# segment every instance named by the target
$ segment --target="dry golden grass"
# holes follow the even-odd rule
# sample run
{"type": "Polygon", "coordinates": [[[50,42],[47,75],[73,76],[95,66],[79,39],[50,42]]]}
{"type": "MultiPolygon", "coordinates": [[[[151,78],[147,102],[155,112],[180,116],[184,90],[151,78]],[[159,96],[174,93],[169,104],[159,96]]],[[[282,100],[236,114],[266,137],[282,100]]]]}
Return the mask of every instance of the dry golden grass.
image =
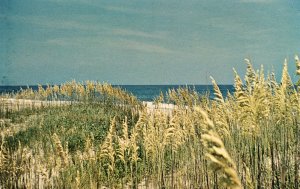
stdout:
{"type": "MultiPolygon", "coordinates": [[[[118,88],[89,81],[84,84],[73,81],[59,86],[49,86],[45,89],[40,86],[38,92],[27,89],[10,97],[73,102],[67,106],[31,108],[17,111],[1,111],[0,187],[9,188],[200,188],[299,188],[300,169],[299,165],[300,133],[299,127],[300,107],[300,94],[293,84],[285,62],[283,68],[281,80],[278,84],[274,72],[265,76],[263,68],[255,72],[250,60],[246,59],[247,70],[243,81],[234,69],[235,91],[225,97],[213,77],[214,99],[199,96],[194,90],[186,88],[171,90],[166,94],[161,94],[156,100],[156,105],[147,110],[136,98],[118,88]],[[8,128],[12,128],[12,124],[22,125],[22,129],[6,132],[8,128]],[[173,103],[173,109],[163,109],[161,103],[173,103]],[[116,114],[109,114],[113,109],[116,114]],[[71,117],[68,112],[76,114],[71,117]],[[40,134],[43,138],[35,138],[40,134]],[[47,140],[46,135],[52,139],[47,140]]],[[[298,75],[300,66],[299,59],[295,57],[298,75]]],[[[3,110],[5,106],[0,103],[3,110]]]]}

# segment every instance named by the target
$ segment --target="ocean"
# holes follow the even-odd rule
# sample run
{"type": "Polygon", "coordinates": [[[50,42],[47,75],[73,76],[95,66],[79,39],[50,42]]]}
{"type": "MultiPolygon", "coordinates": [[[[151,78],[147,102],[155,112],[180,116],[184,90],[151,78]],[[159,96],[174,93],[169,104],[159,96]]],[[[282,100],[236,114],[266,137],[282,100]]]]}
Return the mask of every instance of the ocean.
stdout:
{"type": "MultiPolygon", "coordinates": [[[[113,85],[120,87],[128,92],[129,92],[136,96],[139,100],[144,101],[153,101],[154,98],[158,96],[161,91],[164,95],[169,89],[177,89],[180,87],[186,87],[186,86],[192,89],[195,88],[195,89],[198,93],[203,95],[205,94],[209,94],[210,98],[213,98],[213,86],[211,85],[113,85]]],[[[37,90],[39,86],[0,86],[0,94],[6,93],[15,92],[19,91],[21,88],[25,89],[28,87],[34,89],[32,90],[37,90]]],[[[234,90],[234,86],[232,85],[219,85],[220,91],[222,92],[223,96],[226,96],[228,91],[231,92],[235,91],[234,90]]]]}

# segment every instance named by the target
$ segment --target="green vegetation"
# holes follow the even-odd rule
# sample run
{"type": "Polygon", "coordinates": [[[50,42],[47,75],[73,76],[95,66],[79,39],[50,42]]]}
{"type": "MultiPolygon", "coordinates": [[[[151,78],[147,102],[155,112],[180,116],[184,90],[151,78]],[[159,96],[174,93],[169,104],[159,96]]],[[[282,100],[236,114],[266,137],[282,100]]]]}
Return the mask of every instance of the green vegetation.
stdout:
{"type": "MultiPolygon", "coordinates": [[[[28,89],[15,94],[10,94],[9,98],[55,101],[61,103],[47,106],[33,103],[29,106],[20,103],[17,109],[0,100],[1,131],[0,154],[0,188],[168,188],[299,188],[300,167],[300,94],[292,83],[287,70],[287,64],[284,64],[281,82],[277,83],[273,73],[265,77],[263,69],[255,71],[247,59],[247,70],[244,83],[235,70],[235,92],[224,98],[214,79],[212,79],[215,96],[213,100],[199,95],[193,90],[185,88],[170,91],[157,97],[155,101],[155,108],[146,107],[133,96],[119,89],[106,84],[90,82],[83,84],[72,82],[59,86],[48,86],[46,90],[41,87],[37,92],[28,89]],[[176,105],[170,112],[163,108],[160,103],[171,103],[176,105]]],[[[297,58],[295,63],[300,64],[297,58]]]]}

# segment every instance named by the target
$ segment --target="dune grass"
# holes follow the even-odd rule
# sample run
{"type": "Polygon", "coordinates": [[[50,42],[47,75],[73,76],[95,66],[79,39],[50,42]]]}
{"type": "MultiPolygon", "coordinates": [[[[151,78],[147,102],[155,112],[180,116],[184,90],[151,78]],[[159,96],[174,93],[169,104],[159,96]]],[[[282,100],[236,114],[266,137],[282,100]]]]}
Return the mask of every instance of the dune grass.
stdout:
{"type": "MultiPolygon", "coordinates": [[[[263,69],[255,71],[249,60],[246,60],[247,69],[244,82],[234,69],[235,91],[223,98],[216,81],[212,78],[215,99],[211,99],[199,95],[193,89],[181,88],[160,95],[155,101],[157,108],[150,112],[132,95],[106,84],[102,84],[89,81],[85,84],[72,82],[59,86],[49,86],[45,89],[41,87],[37,92],[28,89],[8,96],[12,98],[30,99],[62,102],[60,106],[33,106],[16,109],[8,109],[4,103],[0,104],[1,111],[0,174],[0,187],[7,188],[199,188],[299,188],[300,145],[299,140],[300,95],[289,76],[286,63],[284,64],[281,81],[277,82],[273,73],[265,76],[263,69]],[[171,103],[176,105],[170,114],[157,106],[159,103],[171,103]],[[64,101],[73,102],[64,105],[64,101]]],[[[296,56],[297,74],[299,74],[300,62],[296,56]]]]}

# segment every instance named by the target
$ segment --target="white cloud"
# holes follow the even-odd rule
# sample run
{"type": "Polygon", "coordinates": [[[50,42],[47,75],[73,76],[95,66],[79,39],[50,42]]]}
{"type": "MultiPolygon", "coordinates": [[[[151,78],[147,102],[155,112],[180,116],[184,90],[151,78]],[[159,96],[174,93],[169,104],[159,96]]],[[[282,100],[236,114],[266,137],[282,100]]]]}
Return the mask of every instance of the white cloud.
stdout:
{"type": "Polygon", "coordinates": [[[148,10],[136,9],[124,7],[114,6],[104,6],[106,7],[101,7],[109,11],[121,12],[122,13],[137,14],[152,14],[154,13],[148,10]]]}
{"type": "Polygon", "coordinates": [[[98,37],[66,37],[62,38],[63,37],[59,38],[53,38],[46,40],[46,43],[50,45],[64,46],[81,47],[85,48],[86,47],[93,47],[106,44],[105,43],[105,41],[98,37]]]}
{"type": "Polygon", "coordinates": [[[227,18],[223,18],[219,17],[217,18],[213,18],[209,19],[209,21],[212,25],[214,27],[224,32],[233,33],[237,34],[237,37],[248,38],[250,34],[250,36],[255,36],[259,37],[261,36],[265,36],[275,31],[274,30],[274,29],[268,26],[263,26],[255,25],[250,22],[250,23],[243,19],[238,19],[238,18],[234,20],[229,17],[227,18]]]}
{"type": "Polygon", "coordinates": [[[85,30],[100,30],[104,29],[102,27],[92,23],[88,23],[81,21],[67,20],[59,19],[55,19],[44,16],[35,17],[33,16],[11,16],[10,18],[15,21],[18,22],[26,23],[36,25],[40,25],[38,26],[45,27],[55,29],[66,29],[85,30]]]}
{"type": "Polygon", "coordinates": [[[89,0],[40,0],[38,1],[43,1],[57,3],[70,3],[68,4],[73,3],[88,4],[93,4],[93,1],[89,0]]]}
{"type": "Polygon", "coordinates": [[[246,3],[271,3],[275,1],[273,0],[242,0],[239,2],[246,3]]]}
{"type": "Polygon", "coordinates": [[[114,47],[117,48],[128,49],[143,52],[150,53],[167,54],[171,53],[175,53],[174,51],[159,45],[155,45],[142,42],[135,41],[131,40],[123,40],[121,41],[112,41],[109,45],[114,47]]]}
{"type": "Polygon", "coordinates": [[[112,11],[124,13],[135,14],[152,14],[152,12],[147,10],[138,9],[130,8],[122,6],[103,6],[101,2],[102,1],[94,0],[43,0],[46,1],[59,4],[71,4],[86,5],[95,7],[99,7],[104,9],[108,11],[112,11]]]}
{"type": "Polygon", "coordinates": [[[78,37],[74,38],[55,38],[47,40],[46,43],[50,45],[61,46],[65,46],[80,47],[85,48],[85,47],[89,48],[104,47],[108,47],[113,49],[132,50],[140,52],[147,53],[165,54],[176,53],[175,51],[162,46],[157,44],[150,44],[145,42],[130,40],[117,40],[112,38],[92,37],[78,37]]]}
{"type": "Polygon", "coordinates": [[[158,39],[162,39],[166,37],[166,32],[155,32],[153,33],[140,31],[127,29],[113,29],[112,32],[113,34],[123,36],[131,36],[140,37],[149,38],[158,39]]]}
{"type": "Polygon", "coordinates": [[[70,40],[62,39],[50,39],[45,42],[51,45],[66,46],[74,44],[74,42],[73,44],[70,40]]]}

